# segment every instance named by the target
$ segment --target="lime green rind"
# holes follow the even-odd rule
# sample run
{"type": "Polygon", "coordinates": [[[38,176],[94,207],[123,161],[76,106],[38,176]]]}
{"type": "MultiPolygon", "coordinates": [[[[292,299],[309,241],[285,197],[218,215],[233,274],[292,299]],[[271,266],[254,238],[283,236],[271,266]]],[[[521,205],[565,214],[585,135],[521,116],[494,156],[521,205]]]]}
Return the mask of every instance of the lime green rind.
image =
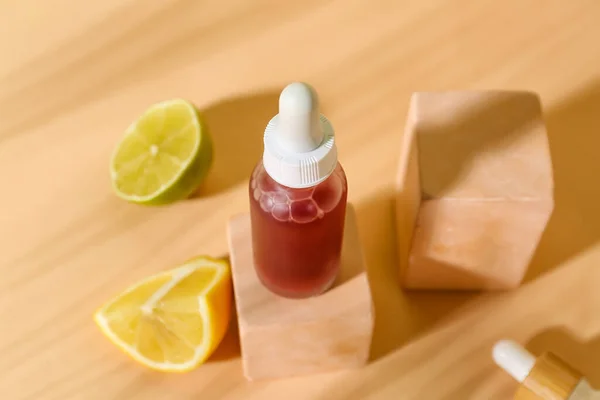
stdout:
{"type": "Polygon", "coordinates": [[[191,194],[195,192],[207,176],[213,161],[213,141],[202,119],[199,119],[201,132],[201,142],[199,147],[199,151],[193,158],[192,163],[188,165],[178,179],[175,185],[172,185],[159,195],[149,200],[142,202],[136,202],[137,204],[154,205],[164,205],[188,198],[191,194]]]}
{"type": "MultiPolygon", "coordinates": [[[[167,103],[180,101],[185,103],[194,111],[198,132],[198,141],[192,153],[180,171],[165,185],[159,191],[143,197],[125,194],[117,187],[114,175],[112,181],[113,189],[117,196],[129,202],[144,205],[164,205],[187,198],[197,189],[207,176],[213,161],[213,142],[210,133],[202,116],[194,106],[188,101],[181,99],[175,99],[156,104],[147,110],[146,113],[155,108],[167,103]]],[[[111,162],[111,174],[114,174],[114,163],[120,147],[116,147],[111,162]]],[[[126,136],[130,135],[135,123],[127,130],[126,136]]]]}

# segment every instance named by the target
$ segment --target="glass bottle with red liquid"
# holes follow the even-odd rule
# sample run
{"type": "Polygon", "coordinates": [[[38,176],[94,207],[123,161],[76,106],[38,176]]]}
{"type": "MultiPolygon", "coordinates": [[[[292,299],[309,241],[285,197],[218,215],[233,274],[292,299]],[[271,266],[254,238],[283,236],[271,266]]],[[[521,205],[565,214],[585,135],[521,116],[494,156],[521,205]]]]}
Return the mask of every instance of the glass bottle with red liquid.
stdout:
{"type": "Polygon", "coordinates": [[[338,161],[333,128],[330,123],[319,111],[317,95],[313,88],[303,83],[292,83],[282,91],[279,101],[279,113],[269,123],[265,131],[263,160],[257,165],[251,177],[249,189],[254,263],[258,277],[266,288],[279,295],[292,298],[302,298],[320,295],[332,286],[339,271],[347,197],[347,183],[345,174],[338,161]]]}

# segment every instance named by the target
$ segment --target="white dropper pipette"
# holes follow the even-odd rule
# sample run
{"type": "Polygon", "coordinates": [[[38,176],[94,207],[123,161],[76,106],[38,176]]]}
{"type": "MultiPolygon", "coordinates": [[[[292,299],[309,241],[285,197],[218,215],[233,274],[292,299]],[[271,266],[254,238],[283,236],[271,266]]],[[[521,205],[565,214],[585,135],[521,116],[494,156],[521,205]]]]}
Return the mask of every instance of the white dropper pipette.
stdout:
{"type": "Polygon", "coordinates": [[[493,358],[497,365],[504,369],[508,373],[516,380],[521,383],[523,383],[536,363],[536,358],[522,347],[513,341],[507,340],[502,340],[497,342],[493,349],[493,358]]]}

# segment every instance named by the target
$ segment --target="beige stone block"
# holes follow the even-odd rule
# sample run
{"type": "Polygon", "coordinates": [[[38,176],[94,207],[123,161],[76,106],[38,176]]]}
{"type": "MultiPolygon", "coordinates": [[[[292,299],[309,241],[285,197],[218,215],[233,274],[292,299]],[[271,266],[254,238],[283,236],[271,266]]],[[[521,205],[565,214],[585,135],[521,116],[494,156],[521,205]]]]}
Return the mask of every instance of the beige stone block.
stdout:
{"type": "Polygon", "coordinates": [[[353,208],[348,204],[341,263],[341,271],[333,288],[320,296],[304,299],[287,299],[271,293],[261,284],[254,270],[251,241],[250,216],[246,214],[235,217],[229,223],[228,234],[236,304],[240,335],[242,362],[245,376],[250,380],[311,374],[325,371],[363,366],[368,360],[374,320],[371,296],[353,208]]]}
{"type": "Polygon", "coordinates": [[[458,91],[448,92],[416,93],[412,96],[402,145],[398,180],[396,209],[400,258],[401,280],[406,287],[424,289],[504,289],[516,287],[521,282],[553,209],[553,179],[551,158],[539,98],[533,93],[506,91],[458,91]]]}

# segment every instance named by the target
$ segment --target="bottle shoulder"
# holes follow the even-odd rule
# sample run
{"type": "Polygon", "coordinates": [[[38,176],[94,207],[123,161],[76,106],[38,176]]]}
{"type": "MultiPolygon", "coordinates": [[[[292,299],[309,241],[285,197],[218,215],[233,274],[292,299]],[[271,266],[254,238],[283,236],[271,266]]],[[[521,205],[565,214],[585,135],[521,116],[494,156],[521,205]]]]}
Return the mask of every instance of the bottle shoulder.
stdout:
{"type": "Polygon", "coordinates": [[[339,183],[344,191],[347,190],[347,180],[345,172],[339,161],[330,175],[323,181],[313,187],[305,188],[292,188],[281,184],[274,180],[266,171],[262,162],[259,162],[253,171],[249,183],[252,189],[259,187],[265,191],[273,191],[291,193],[300,193],[309,192],[319,187],[338,184],[339,183]]]}
{"type": "Polygon", "coordinates": [[[313,187],[305,188],[292,188],[279,184],[268,175],[261,163],[259,163],[252,174],[249,187],[251,201],[257,202],[264,211],[273,213],[274,217],[285,221],[290,220],[298,222],[304,221],[309,222],[318,218],[322,218],[339,204],[347,201],[347,181],[343,169],[339,163],[327,179],[313,187]]]}

